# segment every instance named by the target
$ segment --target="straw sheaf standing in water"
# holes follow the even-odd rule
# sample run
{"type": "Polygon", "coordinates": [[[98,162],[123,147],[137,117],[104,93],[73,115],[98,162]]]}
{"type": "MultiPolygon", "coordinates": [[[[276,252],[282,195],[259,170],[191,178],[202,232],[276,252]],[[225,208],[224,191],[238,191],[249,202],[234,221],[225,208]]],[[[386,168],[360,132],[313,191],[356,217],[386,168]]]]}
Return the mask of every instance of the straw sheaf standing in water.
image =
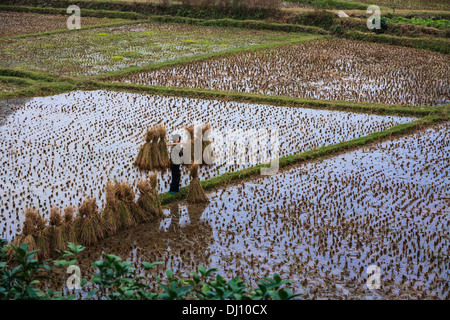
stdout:
{"type": "Polygon", "coordinates": [[[95,199],[91,198],[87,198],[81,205],[78,211],[78,215],[75,221],[75,227],[77,231],[79,243],[83,245],[88,246],[97,244],[100,240],[104,238],[104,233],[102,225],[102,220],[98,210],[98,207],[95,199]]]}
{"type": "Polygon", "coordinates": [[[152,173],[154,174],[150,175],[148,180],[139,180],[137,183],[137,187],[140,191],[140,195],[137,204],[140,209],[147,214],[149,219],[152,218],[159,218],[163,216],[163,211],[161,203],[157,189],[157,173],[152,173]]]}
{"type": "Polygon", "coordinates": [[[204,203],[208,202],[208,199],[201,185],[200,181],[198,177],[198,165],[194,164],[191,166],[191,170],[190,175],[192,179],[191,182],[187,196],[187,198],[188,202],[193,203],[204,203]]]}
{"type": "Polygon", "coordinates": [[[135,195],[131,186],[126,182],[113,182],[115,183],[108,182],[106,186],[106,203],[103,214],[103,220],[105,231],[108,235],[114,235],[121,229],[134,227],[137,221],[135,216],[143,216],[134,202],[135,195]]]}
{"type": "Polygon", "coordinates": [[[58,250],[63,250],[66,245],[66,238],[64,232],[64,228],[60,209],[56,207],[51,207],[50,214],[49,225],[46,227],[45,232],[49,242],[49,258],[58,250]]]}

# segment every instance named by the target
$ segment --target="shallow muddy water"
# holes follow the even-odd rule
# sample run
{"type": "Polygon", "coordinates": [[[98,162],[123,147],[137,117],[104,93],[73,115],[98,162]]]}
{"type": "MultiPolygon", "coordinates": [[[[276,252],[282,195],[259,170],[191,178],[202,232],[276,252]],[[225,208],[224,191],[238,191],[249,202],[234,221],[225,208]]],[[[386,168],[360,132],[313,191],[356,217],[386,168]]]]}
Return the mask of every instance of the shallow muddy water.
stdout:
{"type": "Polygon", "coordinates": [[[137,84],[187,87],[296,97],[331,100],[339,100],[378,103],[420,105],[440,105],[450,103],[450,60],[448,56],[408,48],[339,39],[310,41],[297,45],[231,55],[129,75],[120,80],[137,84]]]}
{"type": "Polygon", "coordinates": [[[216,268],[227,278],[238,275],[255,285],[255,281],[276,272],[292,280],[294,292],[303,292],[305,298],[392,299],[402,298],[449,299],[450,264],[449,249],[450,240],[449,189],[450,122],[396,140],[380,143],[331,158],[290,168],[274,176],[247,181],[209,194],[210,203],[200,206],[176,203],[166,207],[166,218],[158,223],[150,223],[103,241],[98,247],[89,250],[82,259],[88,261],[99,258],[100,252],[112,253],[139,263],[143,261],[165,261],[164,268],[171,268],[179,275],[189,274],[197,264],[216,268]],[[375,265],[381,268],[381,288],[369,290],[367,286],[367,267],[375,265]]]}
{"type": "MultiPolygon", "coordinates": [[[[108,180],[127,180],[133,183],[146,175],[132,166],[143,141],[146,129],[157,124],[165,124],[169,134],[176,132],[182,133],[187,125],[208,123],[219,133],[239,130],[233,143],[218,139],[214,142],[216,149],[228,150],[227,146],[235,146],[234,151],[247,148],[243,139],[245,130],[258,129],[279,129],[279,156],[285,156],[351,139],[389,128],[396,124],[413,121],[414,118],[372,115],[321,110],[281,107],[229,102],[180,98],[101,91],[76,92],[41,98],[0,102],[0,107],[4,112],[0,114],[0,210],[1,218],[0,223],[1,237],[11,239],[17,232],[22,223],[25,206],[35,206],[47,218],[52,205],[63,207],[70,205],[79,205],[86,196],[93,196],[101,207],[104,202],[104,188],[108,180]]],[[[272,153],[261,150],[260,157],[253,163],[248,159],[239,164],[235,158],[231,165],[226,158],[212,166],[203,166],[200,170],[200,179],[205,180],[223,173],[248,167],[272,157],[272,153]]],[[[159,174],[160,192],[168,191],[170,182],[170,170],[159,174]]],[[[189,175],[183,172],[181,186],[189,185],[189,175]]]]}

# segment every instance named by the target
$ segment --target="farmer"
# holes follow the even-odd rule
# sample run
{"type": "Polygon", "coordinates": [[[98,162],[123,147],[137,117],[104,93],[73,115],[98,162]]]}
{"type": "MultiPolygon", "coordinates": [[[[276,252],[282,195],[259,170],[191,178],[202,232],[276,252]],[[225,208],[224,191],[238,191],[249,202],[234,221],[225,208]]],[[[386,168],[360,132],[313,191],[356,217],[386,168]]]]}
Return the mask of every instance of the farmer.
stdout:
{"type": "MultiPolygon", "coordinates": [[[[170,186],[170,188],[169,193],[174,194],[181,193],[183,192],[179,189],[181,174],[180,164],[175,164],[173,161],[172,157],[170,157],[171,164],[172,180],[170,186]]],[[[181,141],[181,137],[179,134],[175,134],[172,138],[174,142],[166,145],[171,146],[182,145],[181,141]]],[[[180,149],[180,158],[182,157],[182,153],[180,149]]]]}

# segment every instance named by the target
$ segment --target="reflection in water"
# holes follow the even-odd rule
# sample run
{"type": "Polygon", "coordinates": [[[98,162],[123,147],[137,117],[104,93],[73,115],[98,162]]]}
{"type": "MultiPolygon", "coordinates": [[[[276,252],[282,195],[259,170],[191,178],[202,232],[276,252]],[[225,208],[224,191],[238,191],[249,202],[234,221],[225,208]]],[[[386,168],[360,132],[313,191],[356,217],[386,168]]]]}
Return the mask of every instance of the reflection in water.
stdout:
{"type": "Polygon", "coordinates": [[[208,248],[211,244],[212,234],[211,227],[201,220],[201,216],[207,205],[202,204],[173,203],[165,208],[166,217],[160,221],[155,221],[141,225],[134,229],[123,231],[119,235],[103,240],[99,246],[87,249],[80,259],[86,269],[92,261],[100,259],[102,253],[118,255],[123,259],[133,261],[139,266],[145,261],[149,262],[164,261],[164,266],[160,268],[160,277],[164,269],[171,269],[175,272],[182,270],[188,274],[198,265],[209,266],[208,248]]]}
{"type": "Polygon", "coordinates": [[[100,250],[118,254],[136,261],[163,261],[179,275],[186,275],[193,271],[195,266],[216,267],[226,279],[236,275],[246,279],[252,287],[264,276],[272,276],[275,272],[292,281],[295,292],[305,292],[307,298],[334,298],[338,297],[371,299],[382,298],[448,298],[450,237],[448,233],[450,221],[448,206],[449,144],[449,123],[403,138],[379,144],[324,160],[298,166],[271,177],[263,177],[215,191],[209,194],[210,201],[206,206],[188,205],[184,202],[172,204],[166,208],[168,213],[165,232],[159,230],[161,223],[151,223],[105,241],[100,250]],[[370,291],[366,286],[368,265],[380,266],[382,286],[380,290],[370,291]]]}

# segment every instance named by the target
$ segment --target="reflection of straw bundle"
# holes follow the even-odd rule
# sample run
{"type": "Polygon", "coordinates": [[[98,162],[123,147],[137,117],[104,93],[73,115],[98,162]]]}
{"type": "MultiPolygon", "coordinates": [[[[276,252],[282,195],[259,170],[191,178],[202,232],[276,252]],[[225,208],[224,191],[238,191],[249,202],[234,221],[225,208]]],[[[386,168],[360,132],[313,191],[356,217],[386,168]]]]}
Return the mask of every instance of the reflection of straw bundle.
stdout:
{"type": "Polygon", "coordinates": [[[167,146],[165,141],[167,132],[165,127],[160,125],[157,129],[158,134],[159,138],[159,165],[161,169],[166,169],[170,167],[170,162],[168,150],[167,146]]]}
{"type": "Polygon", "coordinates": [[[98,211],[96,200],[92,198],[88,198],[80,205],[77,218],[75,220],[75,226],[80,244],[85,246],[94,245],[98,243],[104,236],[102,224],[101,217],[98,211]]]}
{"type": "Polygon", "coordinates": [[[163,216],[163,212],[161,202],[156,188],[157,186],[157,174],[153,173],[149,178],[149,180],[141,180],[137,182],[137,186],[140,192],[140,195],[137,204],[142,211],[146,213],[150,217],[154,217],[159,218],[163,216]]]}
{"type": "Polygon", "coordinates": [[[187,197],[188,202],[193,203],[204,203],[208,202],[208,200],[204,191],[200,183],[198,176],[198,165],[195,164],[191,166],[191,170],[190,174],[192,179],[188,192],[187,197]]]}

